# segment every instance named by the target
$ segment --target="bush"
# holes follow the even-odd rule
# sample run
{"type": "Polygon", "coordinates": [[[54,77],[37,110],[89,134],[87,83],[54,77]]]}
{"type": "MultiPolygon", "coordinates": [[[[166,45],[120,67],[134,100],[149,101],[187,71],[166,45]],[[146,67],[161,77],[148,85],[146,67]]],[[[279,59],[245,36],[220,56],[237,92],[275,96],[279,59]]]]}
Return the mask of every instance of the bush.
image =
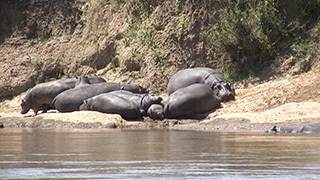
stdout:
{"type": "Polygon", "coordinates": [[[319,35],[315,35],[314,30],[319,28],[320,0],[303,1],[303,0],[284,1],[276,0],[220,0],[220,7],[217,11],[217,14],[211,16],[210,21],[212,27],[209,31],[205,31],[201,34],[208,39],[211,43],[216,54],[225,54],[230,58],[231,62],[227,66],[225,62],[221,62],[222,65],[221,70],[229,74],[230,78],[236,80],[236,79],[258,75],[262,68],[272,64],[281,64],[281,62],[274,62],[280,59],[279,56],[297,56],[301,58],[310,57],[309,53],[312,51],[311,57],[315,57],[319,52],[316,45],[315,40],[319,39],[319,35]],[[313,43],[312,50],[307,45],[313,43]],[[294,10],[290,9],[294,6],[294,10]],[[300,56],[305,54],[305,57],[300,56]]]}
{"type": "Polygon", "coordinates": [[[239,68],[249,72],[253,66],[263,66],[269,63],[279,52],[279,48],[282,40],[288,38],[287,29],[287,24],[278,9],[278,3],[271,0],[260,1],[262,0],[247,1],[239,0],[227,0],[222,3],[221,9],[218,10],[218,18],[216,19],[211,18],[213,21],[214,27],[207,35],[214,43],[214,47],[217,51],[221,51],[229,55],[233,64],[236,64],[239,68]]]}

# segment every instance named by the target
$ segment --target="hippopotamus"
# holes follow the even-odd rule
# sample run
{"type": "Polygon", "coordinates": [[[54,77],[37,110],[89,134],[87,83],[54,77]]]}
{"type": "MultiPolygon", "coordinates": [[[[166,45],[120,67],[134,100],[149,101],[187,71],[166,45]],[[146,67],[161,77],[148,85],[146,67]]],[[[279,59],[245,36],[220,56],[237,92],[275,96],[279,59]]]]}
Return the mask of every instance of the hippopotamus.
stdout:
{"type": "Polygon", "coordinates": [[[200,114],[208,112],[216,108],[220,105],[220,99],[215,95],[210,86],[203,84],[192,84],[192,85],[179,89],[172,93],[164,103],[164,112],[166,118],[180,118],[191,115],[196,114],[200,114]]]}
{"type": "Polygon", "coordinates": [[[153,104],[148,108],[147,113],[150,118],[155,119],[160,119],[160,120],[164,119],[165,115],[164,114],[164,108],[162,103],[158,103],[160,104],[153,104]]]}
{"type": "Polygon", "coordinates": [[[218,96],[223,102],[236,99],[235,98],[235,91],[231,84],[229,83],[223,75],[216,71],[210,68],[202,67],[198,67],[194,68],[190,68],[181,70],[174,74],[169,80],[167,87],[167,91],[169,95],[170,95],[177,90],[181,88],[186,87],[193,84],[198,83],[206,84],[210,86],[214,92],[216,96],[218,96]]]}
{"type": "Polygon", "coordinates": [[[90,110],[97,111],[105,113],[120,114],[124,119],[128,120],[139,119],[146,115],[149,107],[154,104],[160,103],[162,100],[162,98],[158,96],[150,94],[138,94],[123,90],[116,90],[118,91],[113,91],[109,93],[104,93],[85,100],[81,106],[80,105],[80,110],[90,110]]]}
{"type": "Polygon", "coordinates": [[[307,124],[296,126],[291,127],[287,126],[274,126],[267,131],[269,133],[273,133],[271,132],[278,133],[320,133],[320,123],[313,123],[311,124],[307,124]]]}
{"type": "MultiPolygon", "coordinates": [[[[49,108],[53,108],[52,104],[52,100],[59,94],[64,91],[69,89],[73,87],[69,84],[63,81],[53,81],[51,82],[47,82],[38,84],[29,91],[24,98],[21,103],[21,114],[26,114],[31,108],[34,112],[33,116],[37,115],[38,110],[41,109],[43,110],[42,113],[46,113],[49,108]]],[[[85,76],[80,76],[73,79],[76,79],[75,85],[90,84],[89,79],[85,76]]]]}
{"type": "Polygon", "coordinates": [[[56,109],[60,112],[67,112],[78,111],[80,106],[83,102],[83,101],[87,99],[103,93],[106,93],[117,90],[125,90],[130,91],[136,93],[145,93],[146,91],[144,87],[143,89],[140,85],[134,84],[123,84],[110,82],[106,82],[104,83],[85,85],[80,87],[67,90],[61,93],[57,96],[54,98],[53,103],[56,109]]]}
{"type": "MultiPolygon", "coordinates": [[[[85,77],[89,80],[89,84],[93,84],[104,83],[107,81],[101,77],[97,76],[86,75],[85,77]]],[[[78,76],[78,77],[67,79],[63,81],[62,82],[66,83],[69,87],[74,88],[76,85],[78,81],[78,83],[82,82],[77,79],[81,77],[82,76],[78,76]]]]}
{"type": "Polygon", "coordinates": [[[84,76],[80,76],[62,81],[52,81],[38,84],[29,91],[24,98],[21,103],[21,114],[26,114],[31,108],[34,112],[33,116],[37,115],[38,110],[41,109],[43,110],[42,113],[46,113],[49,108],[55,108],[52,104],[53,99],[59,94],[62,92],[75,87],[76,86],[80,86],[86,84],[90,84],[106,82],[103,78],[95,76],[86,76],[82,75],[84,76]]]}
{"type": "Polygon", "coordinates": [[[84,85],[90,85],[91,84],[88,76],[84,75],[82,75],[76,78],[77,80],[76,84],[75,82],[75,87],[80,87],[84,85]]]}

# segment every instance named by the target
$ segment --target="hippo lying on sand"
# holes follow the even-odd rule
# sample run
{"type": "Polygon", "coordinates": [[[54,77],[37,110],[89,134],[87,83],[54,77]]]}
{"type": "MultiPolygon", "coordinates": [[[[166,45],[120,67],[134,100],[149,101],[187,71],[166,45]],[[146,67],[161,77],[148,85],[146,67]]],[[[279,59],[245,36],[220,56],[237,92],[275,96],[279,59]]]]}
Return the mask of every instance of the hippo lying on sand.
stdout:
{"type": "Polygon", "coordinates": [[[195,114],[199,114],[208,112],[219,106],[220,102],[217,96],[215,96],[212,90],[208,85],[204,84],[193,84],[191,85],[177,90],[170,95],[168,99],[164,103],[164,112],[166,118],[179,118],[190,115],[195,114]]]}
{"type": "MultiPolygon", "coordinates": [[[[49,108],[53,108],[52,102],[55,97],[62,92],[72,88],[72,84],[71,84],[67,82],[71,82],[69,78],[68,80],[62,81],[56,81],[41,83],[32,88],[26,95],[22,101],[21,104],[21,114],[26,114],[31,108],[34,112],[34,116],[37,115],[38,110],[41,109],[43,110],[42,113],[46,113],[49,108]]],[[[88,78],[85,76],[81,76],[72,79],[76,80],[73,86],[77,85],[86,84],[90,83],[88,78]]]]}
{"type": "Polygon", "coordinates": [[[161,120],[165,118],[164,111],[164,109],[163,104],[159,103],[161,104],[153,104],[148,108],[147,113],[149,117],[153,119],[157,119],[161,120]]]}
{"type": "Polygon", "coordinates": [[[83,86],[76,88],[70,89],[59,94],[53,101],[53,103],[56,109],[60,112],[67,112],[78,111],[80,106],[83,102],[83,101],[87,99],[103,93],[106,93],[117,90],[125,90],[130,91],[136,93],[144,93],[145,89],[140,86],[136,84],[123,84],[108,82],[104,83],[94,84],[91,85],[83,86]]]}
{"type": "Polygon", "coordinates": [[[225,78],[225,77],[216,71],[210,68],[202,67],[197,67],[195,68],[190,68],[181,70],[174,74],[170,79],[167,86],[167,91],[169,95],[181,88],[197,83],[206,84],[210,86],[214,92],[221,100],[221,101],[225,101],[234,100],[235,92],[234,88],[232,86],[225,78]]]}
{"type": "Polygon", "coordinates": [[[152,104],[157,104],[161,102],[162,98],[158,96],[149,94],[138,94],[122,90],[115,91],[108,93],[104,93],[85,100],[81,106],[80,105],[80,110],[92,110],[101,112],[105,113],[120,114],[124,119],[129,120],[139,119],[143,116],[145,116],[148,109],[152,104]]]}
{"type": "Polygon", "coordinates": [[[306,124],[298,126],[293,127],[279,126],[274,126],[266,132],[270,133],[274,132],[275,133],[320,133],[320,123],[314,123],[312,124],[306,124]]]}

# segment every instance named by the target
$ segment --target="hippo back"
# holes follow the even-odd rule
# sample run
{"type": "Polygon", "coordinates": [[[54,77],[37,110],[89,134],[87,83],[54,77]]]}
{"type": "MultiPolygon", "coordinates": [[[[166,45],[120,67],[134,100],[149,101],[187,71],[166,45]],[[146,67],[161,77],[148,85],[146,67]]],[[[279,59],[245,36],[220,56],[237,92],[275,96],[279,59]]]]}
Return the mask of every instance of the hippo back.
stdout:
{"type": "Polygon", "coordinates": [[[320,123],[314,123],[310,124],[305,124],[297,126],[274,126],[267,131],[269,133],[273,132],[276,133],[320,133],[320,123]]]}
{"type": "Polygon", "coordinates": [[[25,114],[26,113],[32,108],[36,116],[38,110],[43,108],[43,106],[49,106],[49,108],[52,104],[52,101],[56,96],[62,92],[67,90],[71,88],[65,83],[57,81],[51,81],[53,82],[49,82],[41,83],[32,88],[27,94],[24,98],[24,103],[21,104],[21,114],[25,114]]]}
{"type": "Polygon", "coordinates": [[[193,68],[187,68],[189,69],[184,69],[177,72],[170,78],[167,87],[167,91],[169,95],[176,91],[178,89],[186,87],[192,84],[199,83],[204,83],[204,78],[202,77],[205,77],[210,74],[206,71],[200,71],[196,70],[193,68]]]}
{"type": "Polygon", "coordinates": [[[147,113],[148,108],[153,104],[159,104],[162,100],[162,98],[158,96],[151,94],[145,94],[147,93],[142,94],[134,93],[129,91],[123,90],[117,90],[119,91],[114,91],[107,94],[112,94],[123,98],[128,100],[134,103],[138,106],[140,110],[142,115],[146,115],[147,113]]]}
{"type": "MultiPolygon", "coordinates": [[[[58,95],[54,100],[54,104],[56,108],[59,112],[70,112],[79,110],[80,105],[84,102],[83,101],[87,99],[100,94],[122,89],[125,85],[125,87],[128,85],[118,84],[120,83],[105,82],[107,83],[102,83],[89,85],[85,86],[81,86],[77,88],[70,89],[58,95]]],[[[129,89],[133,91],[139,91],[136,89],[129,89]]],[[[135,86],[139,87],[138,85],[135,86]]]]}
{"type": "Polygon", "coordinates": [[[127,99],[132,102],[138,105],[141,103],[141,100],[144,95],[145,94],[141,94],[132,92],[125,90],[118,90],[114,91],[107,93],[110,94],[121,97],[125,99],[127,99]]]}
{"type": "Polygon", "coordinates": [[[32,88],[32,97],[34,101],[36,101],[41,98],[43,98],[47,99],[47,103],[50,104],[51,104],[53,99],[59,94],[62,92],[67,90],[70,89],[68,85],[62,82],[56,81],[52,81],[54,82],[48,82],[39,84],[32,88]],[[51,99],[51,103],[50,101],[51,99]]]}
{"type": "Polygon", "coordinates": [[[204,84],[193,84],[191,85],[177,90],[173,93],[172,93],[164,104],[164,108],[165,116],[168,118],[177,118],[188,115],[194,114],[205,113],[219,106],[220,102],[220,100],[214,95],[212,90],[208,85],[204,84]]]}
{"type": "Polygon", "coordinates": [[[198,67],[194,68],[190,68],[181,70],[174,74],[170,79],[167,86],[167,91],[169,95],[176,91],[178,89],[186,87],[196,83],[200,83],[209,85],[217,96],[223,101],[226,101],[233,100],[235,95],[235,92],[232,86],[226,79],[223,75],[216,71],[210,68],[202,67],[198,67]]]}
{"type": "MultiPolygon", "coordinates": [[[[104,83],[106,82],[105,79],[101,78],[103,77],[93,76],[87,76],[88,80],[89,80],[89,84],[93,84],[104,83]]],[[[70,88],[74,88],[75,87],[78,80],[76,77],[74,78],[72,78],[61,81],[62,82],[67,84],[70,88]]]]}
{"type": "Polygon", "coordinates": [[[84,103],[80,106],[80,110],[91,110],[100,112],[105,113],[117,114],[121,115],[121,117],[127,120],[139,119],[141,117],[139,108],[136,104],[129,100],[120,96],[110,93],[104,93],[99,95],[98,95],[88,99],[84,101],[84,103]]]}

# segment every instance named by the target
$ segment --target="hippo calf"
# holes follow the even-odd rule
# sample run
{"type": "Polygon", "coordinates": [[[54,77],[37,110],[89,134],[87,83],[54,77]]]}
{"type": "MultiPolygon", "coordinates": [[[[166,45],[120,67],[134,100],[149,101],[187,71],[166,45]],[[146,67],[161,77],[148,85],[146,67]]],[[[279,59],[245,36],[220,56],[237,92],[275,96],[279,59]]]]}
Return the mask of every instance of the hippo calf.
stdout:
{"type": "Polygon", "coordinates": [[[80,105],[80,110],[90,110],[97,111],[105,113],[120,114],[123,119],[130,120],[139,119],[146,115],[147,110],[151,105],[159,103],[162,101],[162,98],[158,96],[150,94],[138,94],[122,90],[115,91],[108,93],[104,93],[85,100],[81,106],[80,105]]]}
{"type": "Polygon", "coordinates": [[[75,88],[64,91],[54,98],[53,103],[56,109],[60,112],[67,112],[78,111],[80,106],[83,102],[83,101],[87,99],[103,93],[106,93],[117,90],[125,90],[130,91],[136,93],[144,93],[145,89],[140,86],[136,84],[123,84],[117,83],[107,82],[105,83],[93,84],[89,85],[85,85],[78,88],[75,88]]]}
{"type": "Polygon", "coordinates": [[[206,84],[210,86],[214,92],[221,100],[221,101],[225,101],[234,100],[235,95],[235,91],[231,84],[229,83],[223,75],[216,71],[210,68],[202,67],[198,67],[194,68],[190,68],[181,70],[174,74],[169,80],[167,87],[167,91],[169,95],[181,88],[183,88],[196,83],[206,84]]]}
{"type": "Polygon", "coordinates": [[[161,104],[153,104],[148,108],[147,113],[150,118],[155,119],[163,120],[165,117],[164,113],[164,109],[163,104],[159,103],[161,104]]]}
{"type": "Polygon", "coordinates": [[[287,126],[274,126],[267,131],[269,133],[273,133],[271,132],[278,133],[320,133],[320,123],[313,123],[311,124],[306,124],[298,126],[291,127],[287,126]]]}
{"type": "Polygon", "coordinates": [[[212,110],[220,105],[220,99],[213,93],[212,88],[205,84],[192,84],[192,85],[179,89],[172,93],[169,97],[164,103],[164,112],[166,118],[180,118],[191,115],[196,114],[200,114],[208,112],[212,110]]]}

